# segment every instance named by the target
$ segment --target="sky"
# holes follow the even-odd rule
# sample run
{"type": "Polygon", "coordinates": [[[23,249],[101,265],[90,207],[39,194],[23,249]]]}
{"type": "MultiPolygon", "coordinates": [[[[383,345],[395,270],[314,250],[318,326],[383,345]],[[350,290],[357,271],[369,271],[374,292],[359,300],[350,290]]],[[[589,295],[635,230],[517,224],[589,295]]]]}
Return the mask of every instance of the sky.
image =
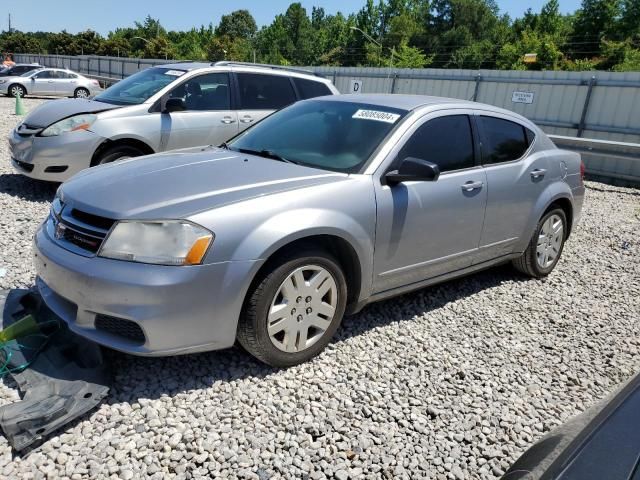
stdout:
{"type": "MultiPolygon", "coordinates": [[[[207,25],[211,22],[216,25],[222,15],[238,9],[249,9],[259,26],[270,24],[277,13],[283,13],[293,0],[115,0],[109,0],[82,2],[78,0],[21,0],[17,2],[12,2],[2,1],[4,5],[0,10],[0,30],[6,30],[8,26],[8,14],[11,13],[12,27],[24,31],[60,31],[64,29],[72,33],[91,29],[104,35],[117,27],[132,26],[134,21],[144,19],[147,14],[160,19],[162,25],[169,30],[187,30],[195,26],[207,25]]],[[[310,14],[312,6],[322,6],[327,13],[341,12],[347,14],[357,11],[365,4],[365,0],[300,0],[310,14]]],[[[512,18],[520,16],[530,7],[537,12],[547,0],[497,0],[502,11],[508,13],[512,18]]],[[[560,7],[563,13],[573,12],[580,6],[580,0],[560,0],[560,7]]]]}

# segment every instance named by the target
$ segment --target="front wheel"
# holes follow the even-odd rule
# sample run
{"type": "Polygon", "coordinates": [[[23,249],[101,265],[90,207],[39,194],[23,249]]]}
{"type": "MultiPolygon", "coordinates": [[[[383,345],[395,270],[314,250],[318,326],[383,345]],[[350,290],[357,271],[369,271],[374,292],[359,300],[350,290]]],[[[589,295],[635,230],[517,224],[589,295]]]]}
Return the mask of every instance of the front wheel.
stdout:
{"type": "Polygon", "coordinates": [[[340,324],[345,311],[347,292],[346,280],[338,262],[326,252],[316,249],[304,249],[284,256],[256,281],[246,300],[238,327],[237,340],[250,353],[263,362],[276,367],[287,367],[307,361],[322,351],[329,342],[340,324]]]}
{"type": "Polygon", "coordinates": [[[560,258],[563,249],[567,234],[567,220],[564,212],[561,208],[556,208],[546,213],[539,222],[532,238],[527,248],[521,257],[513,261],[514,267],[521,272],[532,277],[539,278],[546,276],[554,269],[560,258]]]}
{"type": "Polygon", "coordinates": [[[136,147],[129,145],[124,144],[120,145],[116,145],[105,150],[97,155],[94,159],[91,166],[101,165],[130,158],[144,155],[145,153],[136,147]]]}
{"type": "Polygon", "coordinates": [[[8,90],[10,98],[11,97],[15,97],[19,96],[23,98],[25,97],[26,93],[26,91],[24,87],[20,85],[16,84],[10,86],[8,90]]]}

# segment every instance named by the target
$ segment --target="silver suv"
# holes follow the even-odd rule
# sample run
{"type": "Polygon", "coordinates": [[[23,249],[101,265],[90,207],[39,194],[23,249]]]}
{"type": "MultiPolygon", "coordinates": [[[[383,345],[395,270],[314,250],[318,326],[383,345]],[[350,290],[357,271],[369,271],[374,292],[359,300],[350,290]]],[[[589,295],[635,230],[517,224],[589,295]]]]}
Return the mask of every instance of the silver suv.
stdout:
{"type": "Polygon", "coordinates": [[[219,62],[215,64],[183,63],[153,67],[137,73],[115,84],[91,100],[62,100],[45,103],[31,113],[12,132],[9,139],[13,167],[21,174],[41,180],[62,182],[85,168],[124,159],[163,151],[210,144],[218,145],[277,110],[298,100],[339,93],[329,80],[302,71],[285,68],[228,62],[219,62]]]}
{"type": "Polygon", "coordinates": [[[223,146],[170,152],[84,171],[60,187],[49,216],[35,234],[34,251],[38,287],[46,303],[77,333],[112,348],[139,355],[167,355],[231,347],[237,339],[252,354],[271,365],[286,366],[306,360],[326,347],[346,312],[356,312],[366,304],[512,260],[519,270],[533,277],[547,276],[558,262],[565,242],[579,219],[584,196],[583,169],[579,154],[558,149],[536,125],[519,115],[487,105],[434,97],[365,94],[327,97],[299,102],[276,113],[223,146]]]}

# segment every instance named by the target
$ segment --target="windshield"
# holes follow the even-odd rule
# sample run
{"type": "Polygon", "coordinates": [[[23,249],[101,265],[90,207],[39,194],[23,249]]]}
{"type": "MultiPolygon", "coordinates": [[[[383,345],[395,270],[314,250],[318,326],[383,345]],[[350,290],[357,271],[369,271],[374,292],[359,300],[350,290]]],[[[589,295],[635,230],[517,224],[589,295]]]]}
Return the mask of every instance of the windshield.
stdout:
{"type": "Polygon", "coordinates": [[[278,159],[312,167],[347,173],[359,172],[377,147],[407,112],[399,109],[349,102],[322,100],[300,102],[277,112],[243,133],[226,146],[232,150],[257,153],[267,157],[278,159]]]}
{"type": "Polygon", "coordinates": [[[142,103],[184,74],[187,71],[167,68],[154,67],[143,70],[122,80],[110,87],[94,98],[94,100],[117,105],[136,105],[142,103]]]}

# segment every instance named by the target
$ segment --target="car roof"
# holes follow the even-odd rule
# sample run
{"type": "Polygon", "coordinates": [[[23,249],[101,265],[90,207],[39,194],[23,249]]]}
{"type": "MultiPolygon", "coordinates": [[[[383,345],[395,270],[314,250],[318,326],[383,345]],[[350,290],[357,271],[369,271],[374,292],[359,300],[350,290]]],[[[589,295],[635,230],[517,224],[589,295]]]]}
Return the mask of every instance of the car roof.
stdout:
{"type": "Polygon", "coordinates": [[[339,96],[328,98],[330,100],[368,104],[375,106],[393,108],[397,108],[409,111],[425,106],[450,104],[465,105],[471,108],[479,104],[473,102],[451,98],[422,95],[396,94],[345,94],[339,96]]]}
{"type": "Polygon", "coordinates": [[[307,100],[308,101],[320,100],[350,102],[365,104],[382,107],[403,109],[409,111],[415,110],[422,107],[458,107],[483,110],[512,116],[528,122],[525,118],[514,112],[491,105],[460,99],[444,97],[423,95],[399,94],[344,94],[334,96],[318,97],[307,100]]]}
{"type": "Polygon", "coordinates": [[[298,76],[313,79],[317,81],[324,82],[328,81],[325,77],[319,76],[311,71],[299,68],[273,65],[248,63],[242,62],[223,61],[219,62],[185,62],[153,65],[154,67],[184,70],[188,72],[200,69],[226,68],[238,71],[260,71],[283,75],[294,76],[298,76]]]}

